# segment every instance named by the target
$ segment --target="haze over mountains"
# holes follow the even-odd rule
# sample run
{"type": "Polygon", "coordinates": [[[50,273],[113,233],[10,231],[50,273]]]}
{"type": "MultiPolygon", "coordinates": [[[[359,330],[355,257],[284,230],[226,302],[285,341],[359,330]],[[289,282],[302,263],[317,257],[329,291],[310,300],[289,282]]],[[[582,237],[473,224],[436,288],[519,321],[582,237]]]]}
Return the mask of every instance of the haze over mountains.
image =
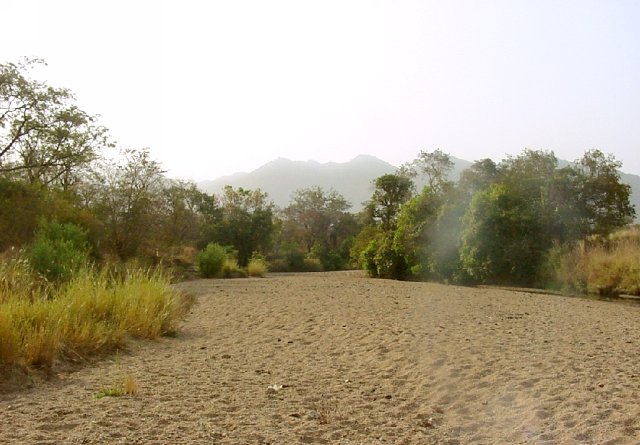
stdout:
{"type": "MultiPolygon", "coordinates": [[[[357,212],[363,208],[362,203],[370,199],[373,189],[372,181],[379,176],[396,171],[396,166],[370,155],[360,155],[350,161],[343,163],[321,163],[314,161],[294,161],[283,158],[279,158],[264,165],[249,173],[244,172],[218,178],[214,180],[203,181],[198,184],[201,190],[211,193],[220,194],[226,185],[251,189],[260,189],[267,193],[276,206],[283,208],[289,204],[292,195],[296,190],[316,186],[328,190],[333,189],[345,197],[352,205],[351,211],[357,212]]],[[[622,181],[632,186],[631,200],[640,214],[640,176],[622,173],[622,181]]],[[[454,162],[451,178],[457,180],[461,172],[470,166],[473,162],[451,157],[454,162]]],[[[565,165],[569,162],[560,160],[559,165],[565,165]]]]}

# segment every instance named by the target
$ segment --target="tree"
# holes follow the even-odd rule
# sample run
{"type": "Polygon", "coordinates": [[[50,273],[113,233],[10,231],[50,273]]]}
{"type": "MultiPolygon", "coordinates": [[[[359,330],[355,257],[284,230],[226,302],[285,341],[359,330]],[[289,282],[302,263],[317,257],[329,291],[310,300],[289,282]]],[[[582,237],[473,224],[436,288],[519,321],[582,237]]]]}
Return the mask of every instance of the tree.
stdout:
{"type": "Polygon", "coordinates": [[[338,241],[337,230],[342,222],[346,217],[350,205],[345,198],[334,190],[326,192],[320,187],[316,186],[295,191],[289,205],[283,212],[285,219],[285,231],[289,234],[289,238],[299,242],[309,253],[315,244],[319,245],[323,250],[328,251],[337,247],[338,241]]]}
{"type": "Polygon", "coordinates": [[[349,243],[358,231],[359,227],[354,217],[347,211],[351,206],[342,195],[333,190],[327,192],[318,186],[299,190],[293,194],[292,199],[288,207],[282,212],[284,217],[283,226],[283,240],[291,243],[300,246],[307,256],[313,256],[320,260],[325,270],[334,270],[343,268],[348,261],[350,245],[349,243]]]}
{"type": "Polygon", "coordinates": [[[458,188],[470,199],[475,193],[486,189],[491,185],[497,182],[499,178],[498,168],[494,161],[488,158],[476,161],[469,167],[462,172],[458,184],[458,188]]]}
{"type": "MultiPolygon", "coordinates": [[[[406,267],[410,268],[413,275],[423,277],[427,276],[431,269],[430,260],[431,241],[429,235],[430,230],[435,222],[443,203],[440,195],[434,193],[427,185],[421,193],[403,204],[399,213],[396,230],[393,235],[393,247],[403,256],[406,267]]],[[[402,270],[398,268],[394,270],[402,270]]]]}
{"type": "Polygon", "coordinates": [[[237,250],[238,263],[241,267],[245,267],[254,252],[264,252],[269,249],[274,228],[273,223],[273,204],[267,200],[268,195],[259,190],[249,190],[241,188],[235,189],[230,186],[226,186],[221,201],[222,217],[213,234],[213,240],[223,245],[230,246],[237,250]]]}
{"type": "Polygon", "coordinates": [[[413,188],[413,183],[410,178],[402,175],[392,174],[387,174],[377,178],[374,182],[375,189],[371,199],[367,205],[367,209],[374,219],[379,219],[382,227],[383,231],[388,232],[395,230],[398,213],[402,204],[404,204],[411,196],[413,188]]]}
{"type": "Polygon", "coordinates": [[[577,173],[575,178],[578,182],[580,191],[577,197],[584,221],[586,234],[592,234],[607,235],[616,229],[631,223],[635,215],[635,209],[630,202],[631,186],[621,183],[619,170],[622,164],[610,155],[606,155],[599,150],[590,150],[579,160],[575,163],[574,168],[577,173]]]}
{"type": "Polygon", "coordinates": [[[75,99],[70,90],[51,87],[43,83],[28,78],[25,73],[34,65],[44,63],[40,60],[27,60],[20,64],[0,64],[0,173],[18,175],[32,183],[38,182],[47,185],[56,183],[67,189],[79,180],[77,171],[95,159],[98,151],[102,148],[109,146],[106,128],[96,125],[96,118],[77,108],[73,103],[75,99]]]}
{"type": "Polygon", "coordinates": [[[0,208],[4,210],[0,212],[0,253],[11,247],[20,247],[31,241],[40,219],[46,211],[46,192],[39,187],[35,187],[20,181],[14,181],[4,178],[0,178],[0,208]]]}
{"type": "Polygon", "coordinates": [[[200,213],[201,205],[206,198],[203,197],[204,193],[199,191],[194,183],[176,180],[166,181],[162,193],[161,223],[160,232],[162,244],[168,248],[178,248],[186,246],[195,246],[200,238],[201,228],[204,221],[200,213]]]}
{"type": "Polygon", "coordinates": [[[452,182],[448,179],[448,175],[453,167],[454,164],[449,155],[443,152],[439,148],[431,152],[420,150],[417,158],[413,162],[413,164],[420,174],[427,176],[427,184],[432,193],[437,194],[443,192],[448,188],[452,186],[452,182]]]}
{"type": "Polygon", "coordinates": [[[151,158],[148,148],[141,150],[125,150],[122,155],[124,162],[103,165],[102,169],[94,172],[95,193],[93,205],[94,210],[104,224],[103,240],[107,249],[123,260],[141,255],[155,256],[156,241],[159,233],[160,209],[162,208],[164,173],[159,163],[151,158]]]}
{"type": "Polygon", "coordinates": [[[536,283],[541,263],[550,245],[538,215],[536,206],[516,189],[512,189],[503,184],[495,184],[488,189],[475,195],[464,217],[464,227],[462,235],[461,258],[464,269],[474,280],[484,283],[517,284],[530,286],[536,283]]]}

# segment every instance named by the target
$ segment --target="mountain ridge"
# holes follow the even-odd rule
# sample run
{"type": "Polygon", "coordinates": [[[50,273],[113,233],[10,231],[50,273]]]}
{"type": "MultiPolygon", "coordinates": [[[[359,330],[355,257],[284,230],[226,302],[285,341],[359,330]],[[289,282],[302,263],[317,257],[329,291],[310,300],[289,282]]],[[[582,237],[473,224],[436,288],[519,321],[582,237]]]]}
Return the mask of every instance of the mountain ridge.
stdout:
{"type": "MultiPolygon", "coordinates": [[[[372,155],[361,154],[346,162],[295,161],[282,157],[277,158],[250,172],[239,172],[210,180],[201,181],[196,184],[200,189],[208,193],[221,194],[227,184],[235,188],[260,189],[267,194],[277,207],[284,208],[289,204],[292,195],[296,190],[316,186],[327,190],[332,189],[344,196],[352,206],[351,211],[357,212],[363,208],[362,204],[370,198],[373,191],[372,181],[382,175],[395,172],[397,167],[372,155]]],[[[629,174],[621,172],[621,181],[632,186],[631,201],[635,206],[636,210],[640,215],[640,175],[629,174]]],[[[471,161],[450,157],[454,164],[450,177],[454,180],[458,179],[462,171],[472,165],[471,161]]],[[[571,164],[567,161],[559,160],[560,165],[571,164]]],[[[640,221],[640,216],[636,215],[636,222],[640,221]]],[[[423,185],[418,181],[418,188],[423,185]]]]}

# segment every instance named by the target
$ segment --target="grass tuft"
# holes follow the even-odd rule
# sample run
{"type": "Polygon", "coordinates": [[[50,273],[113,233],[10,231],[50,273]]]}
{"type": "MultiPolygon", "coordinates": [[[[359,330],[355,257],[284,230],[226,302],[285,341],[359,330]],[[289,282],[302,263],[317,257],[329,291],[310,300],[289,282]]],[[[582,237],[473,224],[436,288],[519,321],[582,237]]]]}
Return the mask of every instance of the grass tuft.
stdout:
{"type": "Polygon", "coordinates": [[[237,260],[230,258],[224,262],[222,269],[222,278],[245,278],[247,274],[243,269],[238,266],[237,260]]]}
{"type": "Polygon", "coordinates": [[[264,259],[260,258],[252,258],[247,266],[247,271],[250,277],[264,277],[268,271],[268,267],[267,263],[264,259]]]}
{"type": "Polygon", "coordinates": [[[95,395],[96,399],[100,399],[106,397],[118,397],[126,395],[137,395],[139,390],[138,386],[137,381],[133,375],[126,373],[122,378],[117,384],[111,387],[103,388],[95,395]]]}

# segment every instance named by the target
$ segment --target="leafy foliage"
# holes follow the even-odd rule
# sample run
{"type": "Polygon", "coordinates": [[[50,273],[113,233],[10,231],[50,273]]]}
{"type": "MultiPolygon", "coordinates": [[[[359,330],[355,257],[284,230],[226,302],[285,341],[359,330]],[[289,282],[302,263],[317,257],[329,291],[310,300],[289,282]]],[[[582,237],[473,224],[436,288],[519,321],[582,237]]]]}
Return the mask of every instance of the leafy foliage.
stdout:
{"type": "Polygon", "coordinates": [[[372,228],[378,220],[382,237],[372,238],[370,232],[362,232],[356,239],[360,263],[371,275],[402,279],[408,277],[436,279],[449,282],[472,282],[529,285],[544,285],[548,267],[546,261],[552,246],[569,245],[587,236],[607,234],[631,222],[635,213],[629,202],[630,188],[620,182],[620,163],[596,150],[585,153],[584,157],[567,167],[558,169],[558,162],[553,152],[526,150],[520,155],[508,158],[497,165],[489,159],[477,161],[463,173],[457,186],[449,182],[445,174],[451,166],[447,155],[438,151],[431,153],[421,152],[416,160],[401,169],[401,175],[388,175],[378,178],[369,208],[373,217],[372,228]],[[400,179],[418,175],[418,170],[427,176],[429,184],[419,195],[410,197],[411,187],[403,188],[407,194],[398,194],[400,179]]]}
{"type": "Polygon", "coordinates": [[[421,150],[416,158],[413,162],[413,166],[419,173],[427,176],[428,186],[432,193],[439,194],[444,192],[453,185],[448,176],[454,164],[449,155],[443,152],[439,148],[431,152],[421,150]]]}
{"type": "Polygon", "coordinates": [[[52,282],[62,282],[69,281],[75,273],[88,263],[89,249],[85,231],[73,224],[62,224],[41,220],[35,240],[27,250],[26,255],[32,268],[52,282]]]}
{"type": "Polygon", "coordinates": [[[321,187],[312,187],[307,189],[297,190],[292,197],[290,205],[283,212],[285,219],[285,230],[289,232],[289,239],[295,240],[309,252],[315,244],[319,244],[323,250],[330,250],[336,247],[337,237],[337,229],[342,219],[346,217],[346,212],[350,205],[343,197],[333,190],[326,192],[321,187]]]}
{"type": "Polygon", "coordinates": [[[30,242],[37,227],[38,221],[46,211],[46,199],[44,191],[34,186],[21,182],[0,178],[0,208],[12,210],[0,212],[0,252],[12,246],[21,246],[30,242]]]}
{"type": "Polygon", "coordinates": [[[461,259],[467,273],[477,281],[506,284],[531,285],[535,283],[538,269],[546,251],[550,246],[544,236],[541,225],[534,208],[528,200],[503,185],[493,185],[488,190],[478,193],[473,199],[465,217],[465,226],[462,236],[461,259]]]}
{"type": "Polygon", "coordinates": [[[289,243],[295,246],[308,257],[319,259],[324,270],[338,270],[344,268],[347,264],[350,245],[352,238],[359,231],[359,225],[353,216],[347,212],[350,205],[341,195],[332,190],[327,192],[318,186],[305,189],[297,190],[292,197],[290,205],[282,211],[283,219],[281,235],[289,243]]]}
{"type": "Polygon", "coordinates": [[[220,276],[224,265],[228,258],[226,249],[217,243],[209,243],[203,251],[199,253],[197,257],[198,267],[201,276],[205,278],[212,278],[220,276]]]}
{"type": "Polygon", "coordinates": [[[373,219],[379,220],[382,230],[386,232],[393,231],[396,227],[396,220],[401,207],[411,196],[413,185],[411,179],[405,176],[394,174],[388,174],[377,178],[374,182],[375,189],[371,199],[366,207],[373,219]]]}
{"type": "Polygon", "coordinates": [[[79,170],[94,159],[100,149],[109,146],[106,128],[96,125],[96,118],[79,109],[74,103],[73,93],[66,89],[54,88],[28,77],[28,72],[34,65],[43,64],[43,60],[25,60],[18,64],[0,64],[0,173],[17,175],[31,183],[39,183],[49,185],[58,185],[66,189],[80,182],[79,170]]]}
{"type": "Polygon", "coordinates": [[[232,246],[237,252],[237,261],[241,267],[246,267],[253,252],[268,251],[271,245],[273,230],[273,204],[267,200],[267,194],[257,190],[249,190],[241,188],[235,189],[227,186],[221,200],[221,217],[214,227],[212,240],[223,245],[232,246]]]}

